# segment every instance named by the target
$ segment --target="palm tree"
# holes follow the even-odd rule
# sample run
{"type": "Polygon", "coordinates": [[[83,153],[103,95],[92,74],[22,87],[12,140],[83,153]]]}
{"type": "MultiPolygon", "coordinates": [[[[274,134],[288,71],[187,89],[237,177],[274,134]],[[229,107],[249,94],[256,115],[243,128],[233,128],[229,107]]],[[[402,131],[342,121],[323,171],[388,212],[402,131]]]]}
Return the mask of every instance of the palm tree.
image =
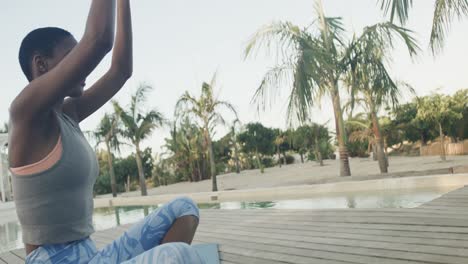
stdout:
{"type": "MultiPolygon", "coordinates": [[[[275,143],[278,159],[278,163],[280,168],[281,168],[283,161],[281,158],[281,148],[280,148],[283,143],[284,145],[285,139],[285,138],[283,134],[278,134],[274,140],[274,145],[275,143]]],[[[284,157],[284,161],[286,165],[286,157],[284,157]]]]}
{"type": "Polygon", "coordinates": [[[177,123],[174,122],[173,130],[171,132],[172,137],[170,139],[166,139],[165,147],[171,152],[171,161],[178,173],[182,174],[191,181],[199,181],[203,179],[202,176],[203,175],[200,162],[205,162],[203,158],[204,154],[203,139],[203,134],[201,130],[186,117],[177,128],[177,123]]]}
{"type": "Polygon", "coordinates": [[[164,147],[168,150],[164,153],[169,156],[166,160],[168,164],[172,166],[175,175],[182,176],[185,180],[197,182],[203,179],[205,168],[205,152],[203,134],[199,127],[195,124],[191,122],[189,118],[185,118],[178,123],[174,122],[171,129],[171,137],[165,139],[165,143],[164,147]]]}
{"type": "Polygon", "coordinates": [[[351,130],[349,133],[349,141],[352,142],[363,142],[361,143],[368,142],[367,151],[370,154],[372,151],[374,161],[378,160],[376,152],[376,138],[373,131],[372,126],[372,120],[371,122],[368,113],[360,113],[354,116],[350,116],[346,121],[347,129],[351,130]],[[351,129],[350,128],[355,128],[351,129]]]}
{"type": "Polygon", "coordinates": [[[322,154],[322,149],[323,149],[322,145],[327,144],[328,144],[328,141],[324,142],[322,134],[323,135],[324,133],[326,128],[322,125],[320,125],[316,123],[312,123],[311,127],[314,135],[314,145],[313,149],[316,158],[319,163],[320,166],[324,166],[322,154]]]}
{"type": "Polygon", "coordinates": [[[117,196],[116,180],[114,171],[113,162],[113,158],[112,151],[120,151],[120,143],[118,138],[119,126],[118,117],[114,114],[108,114],[106,113],[100,122],[98,127],[93,133],[94,138],[97,140],[97,145],[104,142],[108,154],[107,157],[109,169],[109,173],[111,180],[111,186],[113,197],[117,196]]]}
{"type": "Polygon", "coordinates": [[[145,180],[145,174],[142,162],[142,158],[140,146],[141,142],[149,137],[155,129],[163,124],[165,120],[162,114],[156,110],[152,110],[145,112],[141,111],[142,106],[146,100],[148,93],[152,90],[151,86],[142,83],[131,97],[129,108],[122,108],[117,102],[113,101],[113,105],[116,112],[122,122],[123,126],[121,133],[123,137],[128,139],[135,146],[136,154],[136,159],[142,196],[146,196],[147,192],[145,180]]]}
{"type": "Polygon", "coordinates": [[[237,119],[237,112],[232,104],[226,101],[218,100],[213,93],[213,88],[216,84],[216,73],[210,83],[202,83],[201,96],[197,98],[186,92],[180,97],[176,105],[176,117],[185,116],[190,116],[195,117],[198,121],[199,126],[203,133],[210,160],[210,167],[212,182],[212,191],[214,192],[218,190],[216,176],[216,167],[212,141],[212,134],[217,124],[225,124],[224,118],[222,116],[219,112],[219,108],[224,106],[234,114],[237,119]]]}
{"type": "MultiPolygon", "coordinates": [[[[356,54],[354,44],[363,39],[375,39],[374,45],[392,45],[394,37],[400,37],[406,43],[413,47],[417,45],[409,30],[395,25],[389,22],[385,23],[380,23],[365,29],[361,36],[347,45],[344,39],[344,30],[341,18],[333,17],[325,17],[321,1],[318,0],[316,5],[317,17],[310,26],[302,29],[289,22],[277,22],[262,28],[254,35],[247,46],[245,53],[247,57],[263,46],[267,48],[277,47],[279,51],[275,54],[281,55],[282,63],[269,71],[265,76],[254,96],[254,101],[262,100],[265,106],[265,98],[271,94],[267,89],[278,89],[284,86],[292,86],[289,97],[288,112],[288,119],[291,120],[294,113],[300,122],[306,121],[314,104],[319,103],[323,96],[328,95],[332,101],[334,112],[337,138],[340,156],[340,176],[351,176],[348,157],[347,140],[342,112],[339,88],[340,82],[350,69],[356,54]]],[[[417,50],[410,50],[410,54],[414,54],[417,50]]]]}
{"type": "Polygon", "coordinates": [[[241,124],[239,119],[235,119],[232,124],[231,127],[231,140],[232,144],[233,156],[235,163],[236,169],[236,173],[238,174],[240,173],[240,169],[239,150],[238,141],[236,127],[240,125],[241,124]]]}
{"type": "MultiPolygon", "coordinates": [[[[468,16],[468,0],[435,0],[433,15],[433,19],[429,45],[434,55],[443,49],[445,39],[447,35],[447,31],[449,30],[452,20],[457,19],[461,19],[468,16]]],[[[407,23],[409,16],[409,12],[413,5],[413,0],[379,0],[380,5],[385,15],[390,14],[390,21],[392,22],[397,19],[403,27],[407,23]]]]}
{"type": "MultiPolygon", "coordinates": [[[[378,39],[380,36],[373,34],[366,34],[367,31],[374,31],[370,28],[366,28],[364,34],[359,38],[352,41],[350,53],[350,69],[346,81],[350,89],[351,99],[351,107],[354,107],[355,102],[363,104],[369,113],[373,131],[378,161],[381,173],[388,173],[388,163],[384,151],[384,144],[379,123],[378,113],[383,105],[390,106],[394,109],[397,105],[401,96],[401,91],[404,87],[414,94],[414,90],[409,85],[402,83],[396,83],[389,74],[385,63],[388,59],[388,54],[390,54],[393,48],[392,43],[383,39],[378,39]]],[[[410,54],[415,54],[419,49],[417,42],[405,41],[406,46],[410,54]]]]}

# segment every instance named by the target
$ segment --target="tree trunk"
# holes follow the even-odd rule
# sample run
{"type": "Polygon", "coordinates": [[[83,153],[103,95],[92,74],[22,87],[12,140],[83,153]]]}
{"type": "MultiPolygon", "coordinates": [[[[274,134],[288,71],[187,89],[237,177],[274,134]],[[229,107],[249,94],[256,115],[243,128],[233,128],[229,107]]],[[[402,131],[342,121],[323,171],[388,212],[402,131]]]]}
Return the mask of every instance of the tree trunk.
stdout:
{"type": "Polygon", "coordinates": [[[321,152],[319,150],[318,153],[317,153],[320,166],[324,166],[324,164],[321,152]]]}
{"type": "Polygon", "coordinates": [[[315,144],[316,145],[315,150],[315,154],[316,158],[320,165],[320,166],[324,166],[324,165],[320,149],[319,136],[319,129],[317,128],[316,134],[314,138],[315,144]]]}
{"type": "Polygon", "coordinates": [[[347,137],[344,124],[341,107],[340,99],[338,91],[336,84],[333,84],[332,91],[333,89],[332,96],[335,119],[337,125],[336,129],[339,149],[340,169],[340,176],[351,176],[348,154],[347,145],[347,137]]]}
{"type": "Polygon", "coordinates": [[[377,148],[375,143],[372,143],[372,155],[373,161],[378,161],[377,154],[377,148]]]}
{"type": "Polygon", "coordinates": [[[144,175],[144,171],[142,163],[140,148],[138,143],[136,143],[136,158],[138,170],[140,186],[141,190],[141,195],[143,196],[147,196],[147,191],[145,179],[144,175]]]}
{"type": "Polygon", "coordinates": [[[388,144],[387,137],[383,137],[384,151],[385,155],[385,159],[387,167],[388,169],[389,165],[389,161],[388,148],[388,144]]]}
{"type": "Polygon", "coordinates": [[[237,147],[237,143],[235,143],[234,149],[235,153],[235,157],[236,169],[236,173],[239,174],[240,172],[240,168],[239,155],[237,147]]]}
{"type": "Polygon", "coordinates": [[[200,167],[200,162],[198,161],[196,161],[197,172],[198,172],[197,178],[197,182],[202,180],[202,173],[200,167]]]}
{"type": "Polygon", "coordinates": [[[369,156],[373,155],[373,147],[371,142],[368,142],[368,145],[367,152],[369,155],[369,156]]]}
{"type": "Polygon", "coordinates": [[[258,166],[258,169],[259,167],[261,173],[263,174],[264,173],[264,169],[262,164],[260,158],[258,151],[258,149],[256,149],[255,153],[258,166]]]}
{"type": "Polygon", "coordinates": [[[425,138],[423,132],[420,134],[421,146],[425,146],[426,144],[425,138]]]}
{"type": "Polygon", "coordinates": [[[442,161],[446,161],[445,145],[444,136],[441,123],[439,121],[438,126],[439,124],[440,143],[441,149],[440,148],[441,152],[441,157],[442,161]]]}
{"type": "Polygon", "coordinates": [[[303,155],[305,155],[301,152],[300,151],[299,155],[300,153],[301,163],[304,163],[304,159],[303,155]]]}
{"type": "Polygon", "coordinates": [[[279,145],[277,145],[277,150],[278,162],[280,169],[282,166],[282,162],[280,152],[279,145]]]}
{"type": "Polygon", "coordinates": [[[385,154],[384,149],[383,139],[381,135],[380,126],[378,122],[378,119],[377,114],[371,101],[371,115],[373,130],[374,135],[376,143],[375,142],[376,147],[377,157],[379,165],[380,171],[382,173],[387,173],[388,171],[388,167],[385,154]]]}
{"type": "Polygon", "coordinates": [[[212,190],[213,192],[217,192],[218,191],[216,169],[215,165],[216,167],[215,161],[214,152],[211,139],[208,131],[205,131],[205,135],[209,151],[210,165],[210,169],[212,181],[212,190]]]}
{"type": "Polygon", "coordinates": [[[107,156],[108,156],[107,160],[108,162],[109,172],[111,181],[111,185],[112,193],[113,197],[116,197],[117,195],[116,181],[115,174],[113,166],[113,160],[109,142],[106,140],[105,142],[108,154],[107,156]]]}

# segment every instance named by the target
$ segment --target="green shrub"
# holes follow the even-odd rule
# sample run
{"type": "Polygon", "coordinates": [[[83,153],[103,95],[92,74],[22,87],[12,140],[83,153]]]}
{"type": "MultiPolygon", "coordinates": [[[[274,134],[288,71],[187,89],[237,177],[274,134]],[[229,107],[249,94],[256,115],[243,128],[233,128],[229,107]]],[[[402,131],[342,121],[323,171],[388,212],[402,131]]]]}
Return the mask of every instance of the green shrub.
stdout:
{"type": "MultiPolygon", "coordinates": [[[[287,154],[286,157],[286,164],[293,164],[295,160],[294,156],[287,154]]],[[[283,165],[285,163],[284,161],[284,157],[281,157],[281,161],[283,165]]]]}
{"type": "Polygon", "coordinates": [[[274,167],[275,165],[275,163],[272,157],[263,157],[261,161],[261,163],[262,163],[264,167],[268,168],[269,167],[274,167]]]}

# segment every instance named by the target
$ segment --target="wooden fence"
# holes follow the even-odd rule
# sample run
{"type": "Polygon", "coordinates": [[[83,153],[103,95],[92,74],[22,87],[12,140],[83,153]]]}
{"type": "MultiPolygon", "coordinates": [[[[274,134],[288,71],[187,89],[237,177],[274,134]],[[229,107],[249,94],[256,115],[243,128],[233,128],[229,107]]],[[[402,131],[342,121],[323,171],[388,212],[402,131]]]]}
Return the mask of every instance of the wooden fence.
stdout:
{"type": "MultiPolygon", "coordinates": [[[[446,155],[468,155],[468,140],[464,140],[466,141],[454,143],[446,142],[445,145],[445,149],[446,155]]],[[[428,145],[420,147],[420,155],[423,156],[436,156],[441,154],[441,151],[440,142],[434,142],[428,145]]]]}

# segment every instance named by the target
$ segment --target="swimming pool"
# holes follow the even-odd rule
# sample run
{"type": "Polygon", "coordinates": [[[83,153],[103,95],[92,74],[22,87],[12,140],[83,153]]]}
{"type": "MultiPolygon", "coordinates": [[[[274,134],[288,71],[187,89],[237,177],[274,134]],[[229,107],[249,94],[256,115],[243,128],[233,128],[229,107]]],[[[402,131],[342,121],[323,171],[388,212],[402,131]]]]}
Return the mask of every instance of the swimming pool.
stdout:
{"type": "MultiPolygon", "coordinates": [[[[446,193],[450,189],[444,188],[433,188],[431,189],[408,189],[385,191],[375,191],[339,194],[341,193],[321,195],[307,199],[254,202],[242,201],[199,204],[200,209],[212,209],[231,210],[235,209],[256,210],[266,209],[265,208],[282,210],[283,209],[323,209],[346,208],[413,208],[430,201],[446,193]]],[[[103,230],[117,226],[136,222],[152,211],[158,208],[156,206],[134,206],[130,207],[99,208],[94,210],[94,217],[93,221],[96,230],[103,230]]],[[[20,225],[16,222],[8,222],[10,223],[0,224],[0,253],[18,248],[23,247],[21,239],[21,230],[20,225]]]]}

